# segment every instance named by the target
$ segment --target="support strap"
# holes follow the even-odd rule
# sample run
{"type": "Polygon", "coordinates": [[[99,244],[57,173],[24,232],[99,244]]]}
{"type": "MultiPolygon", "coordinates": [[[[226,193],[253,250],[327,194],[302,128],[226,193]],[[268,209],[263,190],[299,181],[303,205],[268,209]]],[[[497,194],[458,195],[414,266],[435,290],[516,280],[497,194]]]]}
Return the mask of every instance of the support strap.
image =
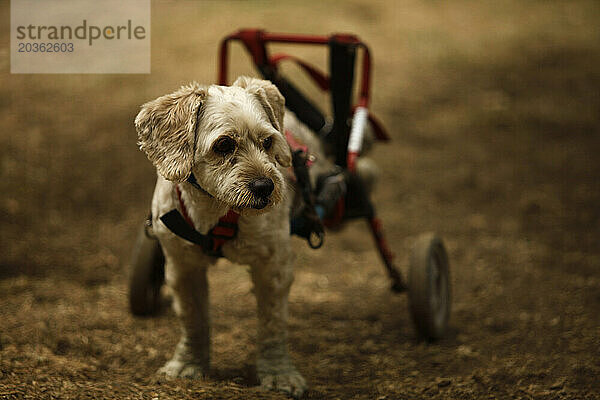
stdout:
{"type": "Polygon", "coordinates": [[[276,54],[270,57],[270,62],[276,69],[280,62],[286,60],[290,60],[294,62],[309,75],[318,86],[324,91],[330,91],[330,80],[328,76],[324,73],[320,71],[315,67],[309,64],[294,56],[288,54],[280,53],[281,54],[276,54]]]}
{"type": "MultiPolygon", "coordinates": [[[[319,88],[324,91],[330,91],[331,87],[330,77],[313,66],[294,56],[283,53],[272,55],[269,60],[272,66],[276,68],[278,67],[281,61],[288,60],[295,62],[298,66],[308,74],[319,88]]],[[[373,130],[376,139],[380,141],[386,142],[390,140],[390,137],[381,123],[370,111],[368,114],[368,120],[373,130]]],[[[352,113],[356,111],[357,106],[354,105],[352,113]]]]}
{"type": "Polygon", "coordinates": [[[188,213],[181,195],[181,190],[177,184],[175,188],[181,211],[174,209],[160,217],[165,226],[175,234],[190,242],[200,246],[204,252],[208,255],[216,257],[222,257],[222,246],[228,241],[237,237],[239,214],[230,209],[227,214],[219,219],[218,223],[205,235],[197,231],[191,218],[188,213]]]}

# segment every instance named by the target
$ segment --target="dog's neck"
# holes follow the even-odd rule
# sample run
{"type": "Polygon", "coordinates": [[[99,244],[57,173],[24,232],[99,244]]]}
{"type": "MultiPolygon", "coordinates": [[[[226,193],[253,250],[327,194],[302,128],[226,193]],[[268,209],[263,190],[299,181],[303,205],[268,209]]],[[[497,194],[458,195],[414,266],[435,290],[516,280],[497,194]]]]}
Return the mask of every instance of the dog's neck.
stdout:
{"type": "Polygon", "coordinates": [[[229,206],[223,202],[217,199],[203,189],[198,189],[197,185],[190,182],[177,183],[181,192],[181,197],[185,205],[188,214],[194,224],[195,229],[205,235],[218,221],[222,217],[230,210],[229,206]]]}
{"type": "Polygon", "coordinates": [[[214,196],[210,194],[210,193],[200,186],[194,174],[192,172],[189,177],[186,180],[186,182],[190,183],[193,187],[202,192],[208,196],[212,198],[214,198],[214,196]]]}

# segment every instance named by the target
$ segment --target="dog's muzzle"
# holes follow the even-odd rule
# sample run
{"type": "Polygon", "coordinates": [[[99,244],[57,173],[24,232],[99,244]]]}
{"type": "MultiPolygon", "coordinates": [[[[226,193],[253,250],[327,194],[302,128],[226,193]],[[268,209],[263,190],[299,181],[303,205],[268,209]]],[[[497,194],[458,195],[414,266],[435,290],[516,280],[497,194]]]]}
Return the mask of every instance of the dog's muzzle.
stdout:
{"type": "Polygon", "coordinates": [[[249,188],[251,192],[257,199],[251,207],[257,209],[262,209],[269,204],[269,197],[274,189],[274,183],[271,179],[263,177],[264,178],[259,178],[249,183],[249,188]]]}

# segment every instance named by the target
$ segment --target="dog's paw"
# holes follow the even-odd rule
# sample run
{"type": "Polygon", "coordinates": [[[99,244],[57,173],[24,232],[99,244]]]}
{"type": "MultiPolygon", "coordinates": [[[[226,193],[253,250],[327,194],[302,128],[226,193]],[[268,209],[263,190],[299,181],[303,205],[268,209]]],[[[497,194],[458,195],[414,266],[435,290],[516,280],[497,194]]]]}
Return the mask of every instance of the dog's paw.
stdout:
{"type": "Polygon", "coordinates": [[[287,369],[289,370],[278,372],[274,372],[262,374],[259,373],[259,377],[262,388],[266,390],[275,390],[284,392],[296,398],[300,398],[307,388],[306,382],[302,375],[293,367],[287,369]]]}
{"type": "Polygon", "coordinates": [[[202,378],[205,373],[204,369],[200,364],[191,362],[186,362],[178,360],[170,360],[162,367],[156,373],[161,376],[165,376],[171,378],[202,378]]]}

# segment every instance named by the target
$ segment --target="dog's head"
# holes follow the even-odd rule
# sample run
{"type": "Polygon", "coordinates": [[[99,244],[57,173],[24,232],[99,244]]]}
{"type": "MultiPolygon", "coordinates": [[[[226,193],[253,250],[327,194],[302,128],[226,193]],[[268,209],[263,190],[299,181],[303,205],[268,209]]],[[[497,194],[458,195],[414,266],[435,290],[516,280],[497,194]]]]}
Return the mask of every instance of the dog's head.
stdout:
{"type": "Polygon", "coordinates": [[[135,120],[139,145],[163,177],[174,182],[183,182],[193,173],[200,185],[215,198],[237,209],[263,209],[281,201],[285,192],[285,179],[277,166],[290,167],[291,155],[283,131],[284,99],[279,91],[271,82],[253,78],[239,77],[231,87],[217,86],[204,87],[195,83],[182,87],[178,91],[158,98],[143,105],[135,120]]]}

